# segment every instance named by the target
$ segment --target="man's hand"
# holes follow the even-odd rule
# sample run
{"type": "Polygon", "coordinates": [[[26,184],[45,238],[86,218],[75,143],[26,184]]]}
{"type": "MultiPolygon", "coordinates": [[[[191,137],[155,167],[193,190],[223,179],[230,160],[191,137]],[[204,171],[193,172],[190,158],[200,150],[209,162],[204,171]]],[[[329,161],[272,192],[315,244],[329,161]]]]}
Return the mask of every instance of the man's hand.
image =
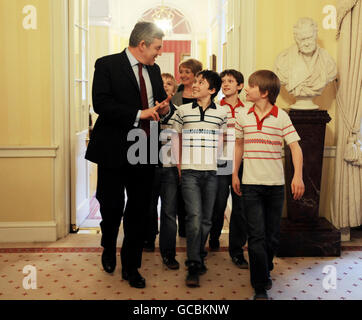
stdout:
{"type": "Polygon", "coordinates": [[[232,187],[235,193],[239,196],[243,195],[242,194],[240,188],[240,180],[237,174],[232,174],[232,187]]]}
{"type": "Polygon", "coordinates": [[[159,121],[160,119],[159,113],[158,112],[158,108],[160,108],[156,106],[152,108],[148,108],[141,111],[140,118],[142,120],[150,120],[159,121]]]}
{"type": "Polygon", "coordinates": [[[161,115],[166,115],[169,111],[169,101],[171,100],[172,96],[168,96],[166,99],[159,103],[157,100],[156,103],[155,107],[157,107],[157,112],[161,115]]]}
{"type": "Polygon", "coordinates": [[[304,183],[302,179],[294,176],[292,180],[291,186],[291,190],[293,195],[293,199],[296,200],[298,200],[303,196],[305,189],[304,183]]]}

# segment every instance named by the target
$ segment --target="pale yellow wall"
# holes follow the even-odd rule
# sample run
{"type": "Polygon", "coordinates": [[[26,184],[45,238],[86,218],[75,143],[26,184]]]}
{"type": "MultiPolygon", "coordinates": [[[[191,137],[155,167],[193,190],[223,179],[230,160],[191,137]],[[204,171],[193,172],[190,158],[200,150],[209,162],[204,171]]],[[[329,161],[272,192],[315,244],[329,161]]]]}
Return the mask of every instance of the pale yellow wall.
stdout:
{"type": "Polygon", "coordinates": [[[111,53],[118,53],[122,51],[126,48],[128,47],[129,40],[130,39],[121,37],[115,30],[111,30],[111,40],[112,38],[111,45],[111,53]]]}
{"type": "MultiPolygon", "coordinates": [[[[304,17],[312,17],[318,24],[318,44],[327,50],[332,57],[337,61],[337,51],[336,30],[332,29],[327,30],[323,28],[323,20],[326,16],[322,11],[325,5],[336,5],[337,0],[257,0],[256,43],[256,70],[261,69],[273,69],[275,59],[280,52],[294,44],[293,31],[293,27],[299,18],[304,17]]],[[[322,174],[320,204],[320,216],[325,217],[330,220],[333,195],[334,175],[335,158],[324,158],[322,174]]],[[[327,146],[335,146],[336,142],[335,131],[335,115],[336,109],[334,84],[332,82],[323,92],[322,96],[315,100],[322,110],[327,110],[332,120],[327,126],[325,144],[327,146]]],[[[286,108],[295,100],[282,88],[281,93],[276,103],[279,107],[286,108]]]]}
{"type": "Polygon", "coordinates": [[[31,5],[37,6],[38,24],[38,30],[23,30],[22,20],[25,16],[22,12],[23,7],[30,2],[25,0],[0,0],[0,97],[0,145],[49,145],[51,140],[50,85],[50,47],[49,8],[48,1],[38,0],[31,1],[31,5]]]}
{"type": "Polygon", "coordinates": [[[206,68],[207,64],[207,41],[205,40],[198,40],[197,42],[198,47],[197,49],[198,55],[198,59],[201,63],[202,61],[202,65],[206,68]]]}
{"type": "MultiPolygon", "coordinates": [[[[220,38],[219,34],[220,30],[218,23],[214,23],[211,27],[211,54],[215,54],[217,58],[217,66],[219,66],[222,62],[221,56],[220,58],[219,55],[218,55],[220,43],[220,38]]],[[[209,56],[209,63],[208,63],[210,70],[211,68],[211,61],[209,56]]]]}
{"type": "MultiPolygon", "coordinates": [[[[0,127],[0,153],[3,146],[50,146],[52,142],[51,93],[50,89],[51,71],[50,6],[48,1],[40,0],[0,0],[0,127]],[[24,6],[31,4],[37,8],[37,30],[24,30],[23,25],[23,20],[25,16],[22,12],[24,6]]],[[[37,221],[52,221],[53,187],[53,158],[8,158],[0,157],[0,222],[37,221]]]]}
{"type": "Polygon", "coordinates": [[[21,158],[11,159],[2,158],[0,161],[0,194],[2,195],[0,203],[0,222],[37,221],[49,221],[53,220],[52,214],[53,188],[51,187],[53,183],[53,161],[50,159],[32,158],[26,159],[21,158]]]}

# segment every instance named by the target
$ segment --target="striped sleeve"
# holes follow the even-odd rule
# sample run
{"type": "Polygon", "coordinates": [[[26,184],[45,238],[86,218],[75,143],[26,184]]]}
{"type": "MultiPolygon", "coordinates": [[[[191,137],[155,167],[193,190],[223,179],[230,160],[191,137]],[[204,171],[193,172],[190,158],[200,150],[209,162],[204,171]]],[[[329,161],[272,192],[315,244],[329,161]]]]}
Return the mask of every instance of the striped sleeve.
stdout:
{"type": "Polygon", "coordinates": [[[239,112],[236,118],[235,123],[235,138],[238,139],[243,139],[244,137],[244,133],[242,125],[242,112],[239,112]]]}
{"type": "Polygon", "coordinates": [[[220,128],[222,131],[222,132],[226,134],[228,126],[227,123],[228,122],[227,119],[227,113],[225,113],[225,115],[221,124],[220,128]]]}
{"type": "Polygon", "coordinates": [[[183,125],[183,112],[182,108],[178,108],[175,112],[175,114],[173,118],[174,122],[173,120],[172,129],[173,129],[178,133],[182,133],[183,125]]]}
{"type": "Polygon", "coordinates": [[[285,111],[281,110],[279,111],[282,111],[283,118],[282,125],[282,136],[285,141],[288,145],[293,142],[301,140],[289,117],[289,116],[285,111]]]}

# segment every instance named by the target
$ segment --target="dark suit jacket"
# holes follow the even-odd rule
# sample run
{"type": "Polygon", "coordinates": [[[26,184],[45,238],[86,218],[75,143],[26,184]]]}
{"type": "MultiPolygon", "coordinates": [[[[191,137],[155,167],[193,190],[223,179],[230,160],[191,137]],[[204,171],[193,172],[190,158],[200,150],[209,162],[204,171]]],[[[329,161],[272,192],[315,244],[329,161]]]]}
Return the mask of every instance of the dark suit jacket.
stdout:
{"type": "MultiPolygon", "coordinates": [[[[107,56],[101,58],[96,61],[92,92],[93,104],[94,111],[99,115],[91,135],[85,158],[100,165],[111,168],[117,168],[127,163],[127,151],[132,142],[127,142],[127,135],[129,131],[134,128],[134,124],[138,110],[140,110],[142,106],[139,86],[125,51],[121,53],[107,56]]],[[[154,101],[163,101],[167,96],[164,90],[159,65],[147,66],[153,90],[154,101]]]]}

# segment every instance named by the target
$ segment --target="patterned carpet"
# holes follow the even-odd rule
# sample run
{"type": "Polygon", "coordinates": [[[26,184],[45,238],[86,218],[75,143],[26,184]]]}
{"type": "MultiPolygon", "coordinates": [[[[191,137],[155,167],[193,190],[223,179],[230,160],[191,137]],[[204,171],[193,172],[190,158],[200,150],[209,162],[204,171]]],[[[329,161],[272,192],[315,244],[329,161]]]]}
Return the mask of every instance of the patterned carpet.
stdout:
{"type": "MultiPolygon", "coordinates": [[[[210,253],[206,261],[208,272],[200,278],[201,288],[191,289],[185,286],[186,269],[183,264],[186,257],[184,248],[178,247],[176,256],[182,267],[177,271],[168,270],[162,264],[159,252],[144,253],[141,274],[146,278],[147,284],[145,289],[132,289],[127,282],[121,279],[121,269],[119,259],[116,271],[111,275],[103,271],[100,261],[102,249],[98,247],[66,247],[0,248],[0,300],[32,300],[36,299],[51,300],[163,300],[250,300],[254,295],[249,280],[249,270],[242,270],[233,265],[224,246],[220,252],[210,253]],[[33,279],[34,290],[31,286],[30,275],[33,279]]],[[[362,246],[343,247],[342,257],[314,258],[275,258],[275,270],[272,273],[273,287],[269,292],[270,299],[275,300],[362,300],[362,246]]]]}

